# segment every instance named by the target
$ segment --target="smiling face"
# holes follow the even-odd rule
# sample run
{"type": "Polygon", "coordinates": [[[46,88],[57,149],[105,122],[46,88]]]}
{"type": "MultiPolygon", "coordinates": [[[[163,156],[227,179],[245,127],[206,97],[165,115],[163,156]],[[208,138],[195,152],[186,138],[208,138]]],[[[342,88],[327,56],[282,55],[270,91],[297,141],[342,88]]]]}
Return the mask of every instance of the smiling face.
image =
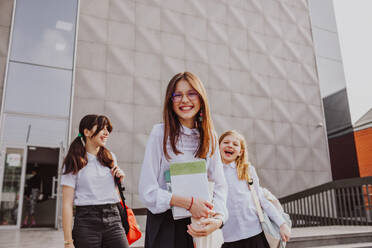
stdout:
{"type": "Polygon", "coordinates": [[[92,135],[96,132],[97,128],[97,125],[96,125],[90,130],[85,129],[85,135],[87,138],[87,142],[90,142],[93,146],[98,147],[103,147],[105,146],[108,139],[109,133],[107,126],[106,126],[101,130],[94,136],[92,135]]]}
{"type": "Polygon", "coordinates": [[[220,143],[220,152],[222,161],[224,164],[228,164],[236,160],[241,154],[242,153],[240,141],[236,136],[232,135],[226,135],[220,143]]]}
{"type": "Polygon", "coordinates": [[[195,125],[195,120],[196,116],[200,109],[201,105],[199,96],[197,92],[188,82],[184,80],[180,80],[176,85],[172,98],[172,106],[174,111],[178,117],[181,124],[189,128],[193,128],[195,125]]]}

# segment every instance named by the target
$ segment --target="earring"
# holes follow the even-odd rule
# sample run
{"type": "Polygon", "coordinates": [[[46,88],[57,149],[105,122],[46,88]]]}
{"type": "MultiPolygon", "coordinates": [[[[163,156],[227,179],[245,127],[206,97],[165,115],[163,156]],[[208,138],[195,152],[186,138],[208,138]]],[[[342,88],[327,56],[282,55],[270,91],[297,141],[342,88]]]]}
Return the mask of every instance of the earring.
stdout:
{"type": "Polygon", "coordinates": [[[200,123],[201,122],[203,121],[203,113],[201,112],[200,111],[198,119],[200,123]]]}

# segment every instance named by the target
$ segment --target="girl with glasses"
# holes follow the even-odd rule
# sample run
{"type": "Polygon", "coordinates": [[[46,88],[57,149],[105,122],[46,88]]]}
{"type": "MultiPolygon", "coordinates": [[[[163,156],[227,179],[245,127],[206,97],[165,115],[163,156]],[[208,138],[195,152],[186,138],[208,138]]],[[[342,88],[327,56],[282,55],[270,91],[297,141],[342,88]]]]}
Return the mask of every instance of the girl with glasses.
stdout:
{"type": "Polygon", "coordinates": [[[193,237],[207,236],[222,226],[227,217],[226,203],[227,187],[224,176],[215,133],[211,117],[205,89],[199,78],[190,72],[177,73],[170,81],[167,87],[164,104],[163,115],[163,123],[154,126],[148,139],[139,182],[139,193],[141,199],[148,210],[146,227],[145,248],[194,248],[193,237]],[[167,191],[165,172],[169,170],[171,162],[189,162],[205,158],[209,182],[214,180],[213,204],[205,200],[173,194],[167,191]],[[174,220],[171,209],[172,205],[187,209],[195,219],[206,218],[200,221],[200,229],[191,224],[190,218],[174,220]]]}

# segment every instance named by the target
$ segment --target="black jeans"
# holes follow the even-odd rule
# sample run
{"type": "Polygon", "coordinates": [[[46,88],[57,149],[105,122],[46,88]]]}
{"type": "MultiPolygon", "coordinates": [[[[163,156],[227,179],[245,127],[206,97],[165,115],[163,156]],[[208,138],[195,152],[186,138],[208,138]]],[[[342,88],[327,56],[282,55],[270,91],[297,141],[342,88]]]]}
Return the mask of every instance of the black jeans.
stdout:
{"type": "Polygon", "coordinates": [[[122,227],[119,211],[116,204],[106,204],[103,205],[76,206],[76,212],[72,234],[74,241],[74,247],[79,248],[128,248],[129,247],[123,226],[122,227]]]}

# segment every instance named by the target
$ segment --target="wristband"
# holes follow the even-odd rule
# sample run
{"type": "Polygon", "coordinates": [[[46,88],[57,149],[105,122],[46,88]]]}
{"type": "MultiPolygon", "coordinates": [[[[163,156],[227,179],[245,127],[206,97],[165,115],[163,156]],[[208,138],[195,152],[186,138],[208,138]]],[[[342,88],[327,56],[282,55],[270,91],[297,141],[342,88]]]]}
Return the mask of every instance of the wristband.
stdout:
{"type": "Polygon", "coordinates": [[[74,243],[73,242],[72,238],[71,240],[67,240],[67,242],[65,239],[64,244],[67,245],[74,243]]]}
{"type": "Polygon", "coordinates": [[[221,220],[222,223],[220,227],[218,228],[221,229],[222,229],[224,225],[224,223],[222,217],[216,216],[217,217],[212,217],[218,220],[221,220]]]}
{"type": "Polygon", "coordinates": [[[221,220],[222,223],[221,226],[218,228],[221,229],[224,227],[224,223],[222,219],[221,220]]]}
{"type": "Polygon", "coordinates": [[[187,208],[188,211],[191,210],[192,204],[193,206],[194,198],[193,196],[191,199],[191,202],[189,208],[187,208]]]}

